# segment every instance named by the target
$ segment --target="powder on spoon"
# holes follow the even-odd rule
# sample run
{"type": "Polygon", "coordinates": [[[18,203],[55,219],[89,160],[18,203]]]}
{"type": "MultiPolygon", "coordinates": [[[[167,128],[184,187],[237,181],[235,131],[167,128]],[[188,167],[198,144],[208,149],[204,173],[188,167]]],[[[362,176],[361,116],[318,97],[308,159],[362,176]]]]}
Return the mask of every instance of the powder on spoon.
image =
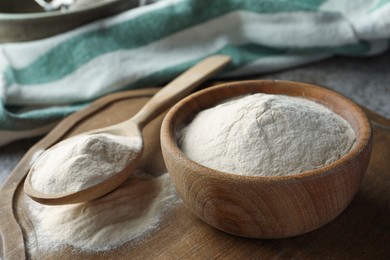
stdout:
{"type": "Polygon", "coordinates": [[[33,167],[34,171],[31,177],[31,184],[35,190],[45,193],[52,193],[75,192],[90,187],[103,181],[114,175],[124,169],[128,163],[135,159],[142,147],[142,141],[141,137],[125,137],[102,133],[103,134],[81,135],[70,138],[62,142],[45,153],[44,156],[38,159],[33,167]]]}
{"type": "Polygon", "coordinates": [[[351,149],[355,141],[355,134],[351,126],[341,117],[322,105],[306,99],[281,95],[272,95],[259,93],[229,100],[209,109],[199,112],[190,124],[180,131],[178,141],[180,148],[189,158],[198,163],[216,170],[242,175],[278,176],[295,174],[325,166],[339,159],[351,149]]]}

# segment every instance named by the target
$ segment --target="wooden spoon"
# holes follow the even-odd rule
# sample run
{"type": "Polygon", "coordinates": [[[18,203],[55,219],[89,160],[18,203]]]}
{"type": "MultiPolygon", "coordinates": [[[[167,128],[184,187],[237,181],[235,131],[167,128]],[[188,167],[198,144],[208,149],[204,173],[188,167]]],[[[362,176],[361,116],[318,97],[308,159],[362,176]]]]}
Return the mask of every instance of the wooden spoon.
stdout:
{"type": "MultiPolygon", "coordinates": [[[[197,86],[216,73],[230,62],[230,57],[221,55],[216,55],[207,58],[192,67],[162,89],[151,98],[139,112],[130,119],[118,124],[84,133],[83,135],[88,135],[102,133],[113,134],[111,135],[130,137],[139,137],[142,141],[142,130],[145,125],[172,105],[193,91],[197,86]]],[[[59,205],[86,202],[102,196],[112,191],[125,181],[136,168],[140,161],[143,150],[143,143],[134,160],[128,162],[127,166],[123,170],[103,181],[93,186],[74,192],[67,192],[56,194],[49,194],[43,193],[35,189],[31,183],[31,177],[37,170],[35,167],[38,161],[45,157],[55,148],[61,146],[60,142],[43,153],[31,167],[24,183],[24,191],[34,200],[40,203],[50,205],[59,205]]]]}

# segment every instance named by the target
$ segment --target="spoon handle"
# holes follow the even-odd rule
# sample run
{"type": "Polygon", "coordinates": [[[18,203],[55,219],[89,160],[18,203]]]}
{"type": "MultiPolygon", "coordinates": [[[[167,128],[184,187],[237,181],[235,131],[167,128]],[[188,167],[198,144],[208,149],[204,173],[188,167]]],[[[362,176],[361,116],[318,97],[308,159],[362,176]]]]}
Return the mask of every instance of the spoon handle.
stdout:
{"type": "Polygon", "coordinates": [[[129,120],[133,123],[136,123],[141,129],[151,120],[163,112],[173,104],[189,94],[198,86],[219,71],[231,61],[230,56],[220,55],[213,55],[201,61],[182,74],[167,85],[154,95],[134,117],[129,120]]]}

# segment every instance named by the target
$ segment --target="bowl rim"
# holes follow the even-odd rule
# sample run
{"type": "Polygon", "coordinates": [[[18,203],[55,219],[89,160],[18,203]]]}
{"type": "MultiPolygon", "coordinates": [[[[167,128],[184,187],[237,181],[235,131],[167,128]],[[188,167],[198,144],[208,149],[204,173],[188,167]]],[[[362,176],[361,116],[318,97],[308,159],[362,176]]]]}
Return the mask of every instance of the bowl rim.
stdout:
{"type": "Polygon", "coordinates": [[[163,120],[161,128],[161,139],[162,149],[166,148],[175,156],[179,158],[182,163],[193,169],[200,175],[205,176],[212,176],[228,180],[232,180],[254,182],[258,181],[265,182],[296,181],[320,176],[325,176],[346,165],[358,157],[361,153],[371,142],[373,133],[372,126],[368,118],[362,109],[352,100],[337,92],[321,86],[313,84],[295,81],[279,80],[247,80],[243,81],[234,81],[215,85],[196,92],[182,99],[171,108],[166,115],[163,120]],[[304,87],[317,88],[339,98],[344,102],[358,115],[357,120],[360,121],[365,128],[360,138],[356,140],[354,145],[351,150],[335,161],[322,167],[290,175],[276,176],[242,175],[220,171],[200,164],[192,160],[179,148],[175,139],[175,129],[173,129],[173,120],[180,109],[195,97],[199,97],[222,88],[230,87],[231,88],[240,85],[254,84],[252,83],[270,84],[277,83],[281,83],[289,85],[293,87],[297,85],[304,87]]]}

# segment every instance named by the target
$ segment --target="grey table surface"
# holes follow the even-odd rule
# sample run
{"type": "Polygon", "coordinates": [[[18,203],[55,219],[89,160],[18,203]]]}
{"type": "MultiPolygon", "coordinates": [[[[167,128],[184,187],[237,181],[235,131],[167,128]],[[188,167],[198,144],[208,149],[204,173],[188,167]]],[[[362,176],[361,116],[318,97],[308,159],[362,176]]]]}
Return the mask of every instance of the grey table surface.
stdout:
{"type": "MultiPolygon", "coordinates": [[[[385,53],[377,56],[364,58],[342,57],[336,57],[304,66],[279,72],[259,76],[252,78],[273,79],[281,79],[308,82],[328,87],[337,91],[352,99],[358,103],[372,110],[385,117],[390,119],[390,50],[385,53]]],[[[33,138],[15,142],[0,148],[0,187],[18,162],[32,145],[37,142],[40,138],[33,138]]]]}

